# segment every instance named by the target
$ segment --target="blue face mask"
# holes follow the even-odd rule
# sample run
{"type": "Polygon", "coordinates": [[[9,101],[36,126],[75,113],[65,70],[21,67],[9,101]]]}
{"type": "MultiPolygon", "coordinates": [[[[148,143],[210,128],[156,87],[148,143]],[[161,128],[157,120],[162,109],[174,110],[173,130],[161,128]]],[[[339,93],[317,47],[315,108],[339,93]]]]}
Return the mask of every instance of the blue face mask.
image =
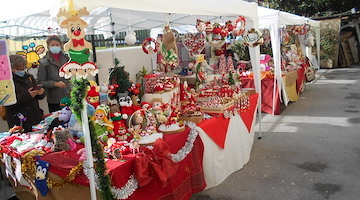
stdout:
{"type": "Polygon", "coordinates": [[[61,49],[59,46],[51,46],[50,48],[50,52],[54,54],[56,54],[60,53],[61,49]]]}
{"type": "Polygon", "coordinates": [[[25,71],[26,70],[21,71],[17,71],[13,73],[17,75],[17,76],[24,77],[26,72],[25,71]]]}

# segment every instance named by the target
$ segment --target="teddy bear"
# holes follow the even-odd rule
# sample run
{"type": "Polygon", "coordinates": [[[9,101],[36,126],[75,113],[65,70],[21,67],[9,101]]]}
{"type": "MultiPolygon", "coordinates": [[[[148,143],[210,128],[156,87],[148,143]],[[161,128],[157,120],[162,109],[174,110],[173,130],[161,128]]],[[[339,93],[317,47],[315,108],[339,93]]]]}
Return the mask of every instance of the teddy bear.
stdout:
{"type": "Polygon", "coordinates": [[[36,163],[36,169],[35,180],[35,184],[42,196],[46,196],[48,192],[49,189],[47,185],[47,177],[49,165],[49,163],[45,161],[41,160],[37,160],[36,163]]]}
{"type": "Polygon", "coordinates": [[[52,150],[53,152],[62,151],[66,151],[75,150],[76,148],[76,143],[73,141],[72,136],[70,133],[69,129],[65,129],[61,127],[59,127],[54,129],[53,134],[54,146],[53,144],[52,150]]]}

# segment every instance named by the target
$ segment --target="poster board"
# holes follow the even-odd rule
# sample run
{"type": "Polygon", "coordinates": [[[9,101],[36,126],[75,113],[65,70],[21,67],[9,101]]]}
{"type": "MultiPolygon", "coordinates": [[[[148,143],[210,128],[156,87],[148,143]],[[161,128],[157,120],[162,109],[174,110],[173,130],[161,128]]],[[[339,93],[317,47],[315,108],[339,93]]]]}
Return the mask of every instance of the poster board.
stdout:
{"type": "Polygon", "coordinates": [[[4,40],[0,40],[0,101],[4,99],[5,99],[6,95],[10,95],[4,103],[3,101],[3,105],[6,106],[15,104],[17,102],[16,98],[15,87],[13,81],[12,72],[9,57],[9,53],[7,45],[7,42],[4,40]]]}

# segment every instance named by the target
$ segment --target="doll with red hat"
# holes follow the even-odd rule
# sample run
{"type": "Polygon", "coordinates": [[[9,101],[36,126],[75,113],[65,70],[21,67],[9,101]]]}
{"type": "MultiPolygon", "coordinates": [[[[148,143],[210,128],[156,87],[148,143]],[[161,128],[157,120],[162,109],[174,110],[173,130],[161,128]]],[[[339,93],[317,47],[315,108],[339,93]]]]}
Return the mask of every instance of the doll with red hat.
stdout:
{"type": "Polygon", "coordinates": [[[99,90],[100,92],[100,88],[101,87],[97,86],[94,85],[89,88],[88,93],[86,99],[88,103],[92,105],[96,109],[97,107],[100,103],[100,95],[99,90]]]}

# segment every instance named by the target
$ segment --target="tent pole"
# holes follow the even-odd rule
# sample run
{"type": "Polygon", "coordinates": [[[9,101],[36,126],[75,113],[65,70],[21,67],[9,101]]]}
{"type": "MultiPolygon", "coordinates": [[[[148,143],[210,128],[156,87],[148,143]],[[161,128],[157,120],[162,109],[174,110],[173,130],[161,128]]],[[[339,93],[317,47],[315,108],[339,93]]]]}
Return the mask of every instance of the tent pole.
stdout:
{"type": "Polygon", "coordinates": [[[81,112],[82,123],[82,127],[84,134],[85,145],[86,155],[88,166],[88,173],[90,188],[91,200],[95,200],[97,199],[96,195],[95,180],[95,176],[94,165],[92,148],[90,136],[90,132],[89,128],[87,110],[87,104],[84,98],[83,100],[83,108],[81,112]]]}
{"type": "MultiPolygon", "coordinates": [[[[93,57],[93,62],[95,63],[97,62],[96,51],[95,38],[95,34],[94,32],[95,30],[93,25],[92,30],[93,30],[91,36],[91,41],[93,48],[92,47],[93,57]]],[[[95,79],[96,82],[99,86],[99,79],[98,74],[96,74],[95,79]]]]}

